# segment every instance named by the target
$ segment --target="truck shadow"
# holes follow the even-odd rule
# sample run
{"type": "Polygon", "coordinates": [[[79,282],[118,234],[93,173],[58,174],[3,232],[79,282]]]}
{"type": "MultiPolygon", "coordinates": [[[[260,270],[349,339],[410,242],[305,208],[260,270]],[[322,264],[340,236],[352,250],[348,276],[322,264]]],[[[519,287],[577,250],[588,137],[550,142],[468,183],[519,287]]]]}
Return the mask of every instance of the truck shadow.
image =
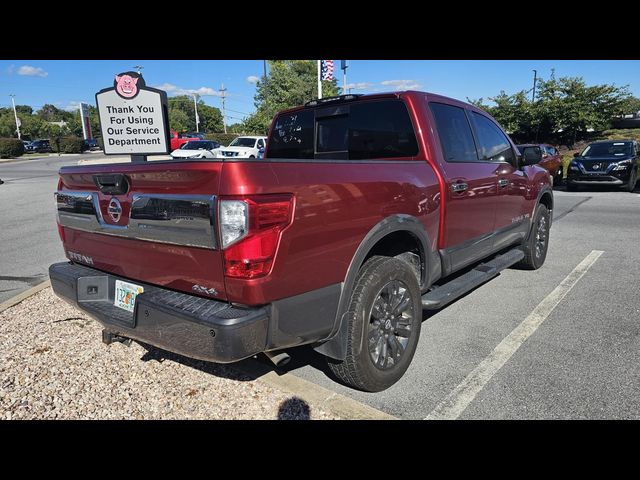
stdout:
{"type": "Polygon", "coordinates": [[[247,368],[242,368],[253,359],[244,360],[233,364],[218,364],[211,362],[195,359],[171,352],[162,349],[142,342],[135,341],[147,351],[139,359],[144,362],[155,361],[161,363],[167,360],[172,361],[217,377],[240,381],[253,381],[265,374],[259,372],[253,373],[251,369],[247,368]]]}

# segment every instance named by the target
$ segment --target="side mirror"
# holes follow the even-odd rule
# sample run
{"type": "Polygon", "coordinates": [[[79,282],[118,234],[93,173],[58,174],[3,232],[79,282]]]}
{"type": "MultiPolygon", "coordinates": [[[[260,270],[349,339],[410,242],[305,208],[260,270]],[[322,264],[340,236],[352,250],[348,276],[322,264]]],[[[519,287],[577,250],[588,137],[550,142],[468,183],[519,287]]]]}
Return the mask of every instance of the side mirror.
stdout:
{"type": "Polygon", "coordinates": [[[575,152],[573,155],[574,158],[576,158],[580,156],[579,152],[575,152]]]}
{"type": "Polygon", "coordinates": [[[528,166],[538,164],[542,159],[542,150],[538,147],[526,147],[522,153],[522,161],[521,166],[528,166]]]}

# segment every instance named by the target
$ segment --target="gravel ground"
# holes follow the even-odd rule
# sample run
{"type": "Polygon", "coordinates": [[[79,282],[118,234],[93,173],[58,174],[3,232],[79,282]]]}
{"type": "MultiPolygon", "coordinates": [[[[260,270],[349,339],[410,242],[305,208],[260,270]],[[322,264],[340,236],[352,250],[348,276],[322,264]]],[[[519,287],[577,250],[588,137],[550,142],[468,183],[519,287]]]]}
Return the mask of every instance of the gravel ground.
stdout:
{"type": "Polygon", "coordinates": [[[100,324],[57,298],[48,288],[0,314],[0,419],[334,419],[338,417],[309,405],[304,401],[235,371],[231,367],[189,359],[151,347],[143,347],[133,341],[130,347],[117,343],[107,346],[102,343],[100,324]]]}

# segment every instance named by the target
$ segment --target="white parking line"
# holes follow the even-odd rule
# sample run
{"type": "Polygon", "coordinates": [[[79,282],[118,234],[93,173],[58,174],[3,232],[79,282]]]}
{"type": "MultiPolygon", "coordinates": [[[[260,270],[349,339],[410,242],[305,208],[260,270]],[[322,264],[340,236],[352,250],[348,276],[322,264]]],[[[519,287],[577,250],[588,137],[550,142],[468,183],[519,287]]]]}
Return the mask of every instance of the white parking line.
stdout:
{"type": "Polygon", "coordinates": [[[519,348],[536,330],[565,296],[604,252],[594,249],[544,300],[506,337],[502,341],[448,396],[435,407],[425,420],[452,420],[457,419],[491,379],[519,348]]]}

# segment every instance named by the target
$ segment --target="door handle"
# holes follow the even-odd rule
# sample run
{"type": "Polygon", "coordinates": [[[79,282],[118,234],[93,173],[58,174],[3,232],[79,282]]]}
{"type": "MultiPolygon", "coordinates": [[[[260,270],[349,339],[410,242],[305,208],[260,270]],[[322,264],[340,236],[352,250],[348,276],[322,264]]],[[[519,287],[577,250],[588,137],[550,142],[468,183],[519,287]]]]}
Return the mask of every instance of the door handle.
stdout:
{"type": "Polygon", "coordinates": [[[468,188],[468,184],[463,182],[458,182],[451,185],[451,187],[453,192],[460,193],[466,191],[468,188]]]}
{"type": "Polygon", "coordinates": [[[498,181],[498,185],[501,187],[505,187],[509,185],[509,180],[505,179],[499,179],[498,181]]]}

